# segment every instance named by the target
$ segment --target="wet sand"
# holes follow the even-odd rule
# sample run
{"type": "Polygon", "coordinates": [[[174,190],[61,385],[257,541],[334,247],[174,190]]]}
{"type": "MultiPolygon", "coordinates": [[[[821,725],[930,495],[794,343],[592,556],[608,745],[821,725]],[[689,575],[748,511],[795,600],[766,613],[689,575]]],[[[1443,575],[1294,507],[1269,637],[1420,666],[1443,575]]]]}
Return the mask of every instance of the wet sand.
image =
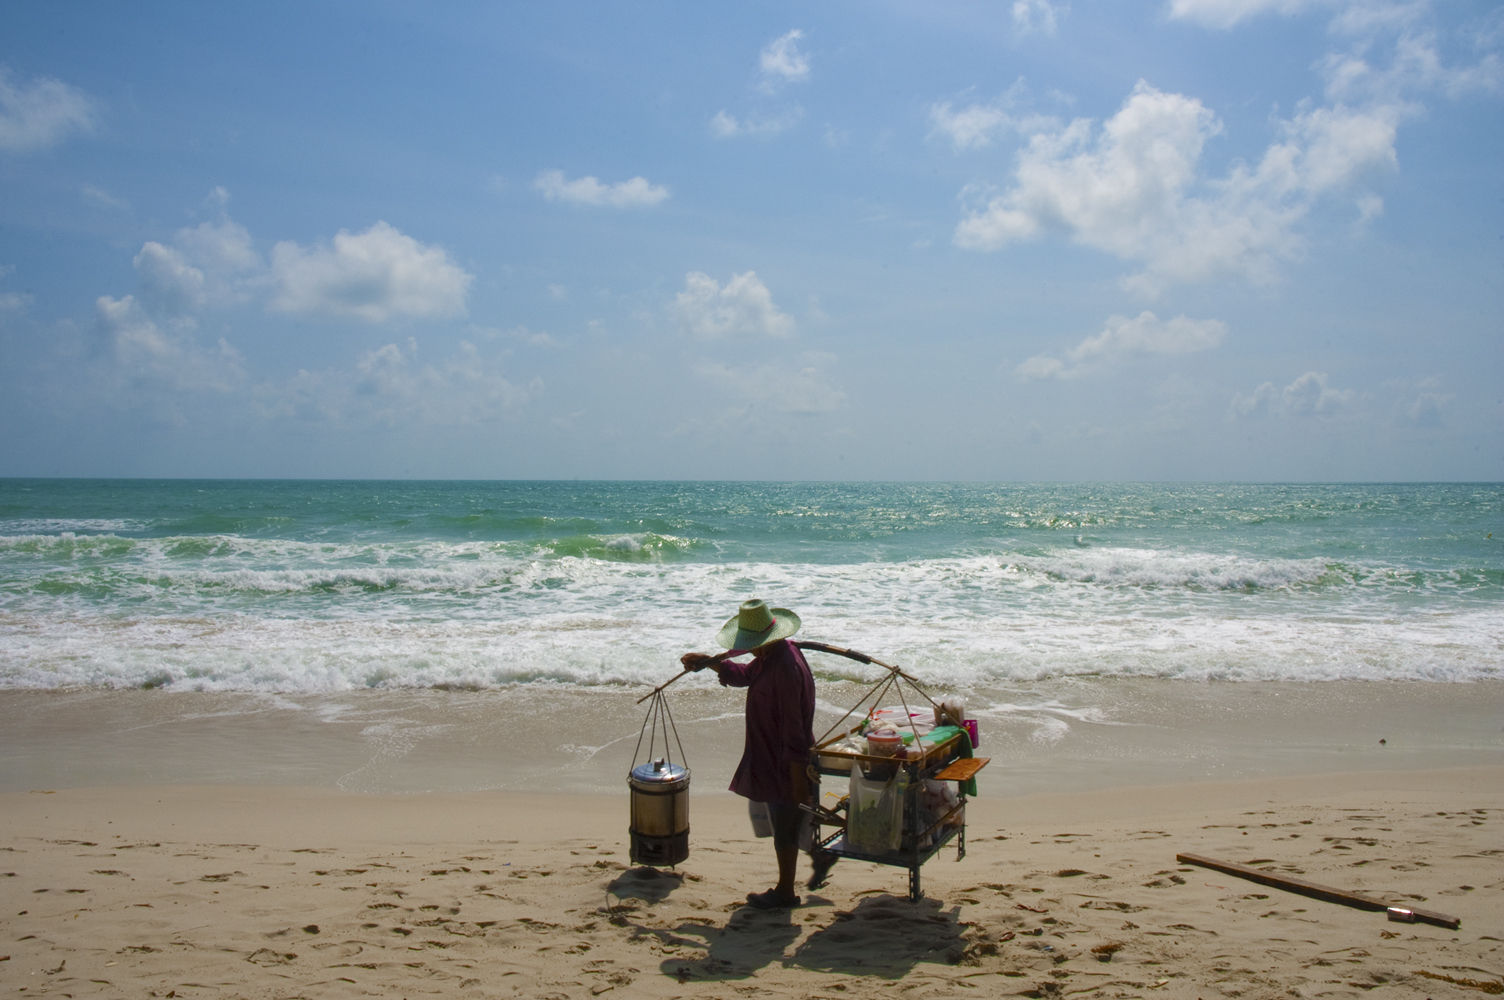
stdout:
{"type": "Polygon", "coordinates": [[[843,862],[829,886],[792,911],[761,913],[740,905],[746,891],[765,887],[772,860],[768,842],[752,840],[741,801],[727,795],[695,794],[691,856],[675,873],[628,868],[623,795],[497,793],[355,794],[314,787],[140,786],[12,792],[0,795],[0,984],[9,995],[151,997],[537,996],[772,997],[902,996],[1267,997],[1358,996],[1475,997],[1504,973],[1504,766],[1431,771],[1376,771],[978,799],[971,805],[968,855],[958,864],[948,849],[924,868],[926,898],[908,903],[901,869],[843,862]],[[1184,850],[1234,860],[1457,915],[1460,930],[1406,924],[1175,863],[1184,850]]]}
{"type": "MultiPolygon", "coordinates": [[[[367,690],[336,694],[306,695],[123,690],[0,690],[0,791],[137,784],[313,785],[365,793],[496,791],[620,793],[643,718],[639,688],[527,685],[483,691],[367,690]]],[[[967,692],[968,710],[980,720],[983,753],[996,762],[981,774],[981,790],[990,797],[1343,771],[1433,769],[1504,764],[1504,680],[1471,683],[1371,682],[1208,684],[1178,681],[1085,679],[967,692]]],[[[742,748],[742,692],[687,682],[673,687],[673,709],[699,792],[725,789],[742,748]]],[[[834,724],[864,689],[853,684],[821,681],[817,733],[834,724]]]]}

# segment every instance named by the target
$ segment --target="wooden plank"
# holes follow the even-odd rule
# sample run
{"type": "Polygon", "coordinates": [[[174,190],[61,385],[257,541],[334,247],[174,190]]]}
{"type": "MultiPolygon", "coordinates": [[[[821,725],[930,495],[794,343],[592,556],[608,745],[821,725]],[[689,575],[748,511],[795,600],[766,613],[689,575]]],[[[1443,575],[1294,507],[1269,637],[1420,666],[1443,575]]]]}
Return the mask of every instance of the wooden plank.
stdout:
{"type": "Polygon", "coordinates": [[[984,767],[990,762],[990,758],[983,757],[959,758],[934,776],[933,780],[948,781],[966,781],[971,779],[984,767]]]}
{"type": "MultiPolygon", "coordinates": [[[[1176,854],[1177,861],[1184,864],[1193,864],[1283,890],[1322,900],[1371,911],[1389,911],[1391,904],[1365,895],[1276,874],[1249,866],[1189,853],[1176,854]]],[[[1460,927],[1460,919],[1441,913],[1407,906],[1398,909],[1408,910],[1416,920],[1451,929],[1460,927]]]]}

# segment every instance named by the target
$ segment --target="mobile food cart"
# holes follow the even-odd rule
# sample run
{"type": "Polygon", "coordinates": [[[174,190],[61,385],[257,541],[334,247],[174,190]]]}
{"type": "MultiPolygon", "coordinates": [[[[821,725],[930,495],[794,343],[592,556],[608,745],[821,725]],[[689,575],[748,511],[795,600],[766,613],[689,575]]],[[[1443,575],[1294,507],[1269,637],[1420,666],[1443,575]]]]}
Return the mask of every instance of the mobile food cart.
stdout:
{"type": "Polygon", "coordinates": [[[831,808],[820,802],[804,807],[814,818],[816,849],[836,856],[904,868],[909,871],[909,897],[914,902],[922,898],[921,866],[954,840],[958,861],[965,857],[965,810],[968,796],[976,794],[975,776],[990,760],[973,756],[976,722],[962,719],[951,703],[932,699],[911,676],[866,654],[817,642],[794,641],[799,648],[837,655],[885,669],[888,673],[819,740],[812,751],[812,767],[826,785],[847,781],[848,792],[831,808]],[[899,704],[883,708],[885,699],[899,704]]]}

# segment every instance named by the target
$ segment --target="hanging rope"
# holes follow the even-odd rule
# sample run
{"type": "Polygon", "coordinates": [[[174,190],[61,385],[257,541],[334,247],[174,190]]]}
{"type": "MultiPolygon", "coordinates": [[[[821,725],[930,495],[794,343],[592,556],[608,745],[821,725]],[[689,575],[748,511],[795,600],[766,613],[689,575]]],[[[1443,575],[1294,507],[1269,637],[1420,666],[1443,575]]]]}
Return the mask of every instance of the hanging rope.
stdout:
{"type": "Polygon", "coordinates": [[[922,755],[928,753],[919,742],[917,729],[913,724],[902,685],[898,684],[900,678],[906,682],[933,707],[938,721],[939,706],[924,690],[917,679],[898,668],[858,651],[813,641],[793,641],[795,646],[845,657],[864,664],[875,664],[889,671],[888,675],[863,694],[856,704],[815,742],[822,745],[859,707],[871,700],[875,706],[890,685],[896,689],[910,719],[909,726],[914,735],[915,746],[919,746],[922,755]]]}
{"type": "Polygon", "coordinates": [[[661,687],[648,696],[653,699],[644,720],[634,752],[633,761],[639,760],[641,744],[645,735],[649,741],[649,752],[647,760],[653,761],[658,734],[662,732],[664,747],[664,756],[668,764],[673,764],[670,735],[680,754],[680,764],[687,766],[684,751],[665,696],[661,687]]]}

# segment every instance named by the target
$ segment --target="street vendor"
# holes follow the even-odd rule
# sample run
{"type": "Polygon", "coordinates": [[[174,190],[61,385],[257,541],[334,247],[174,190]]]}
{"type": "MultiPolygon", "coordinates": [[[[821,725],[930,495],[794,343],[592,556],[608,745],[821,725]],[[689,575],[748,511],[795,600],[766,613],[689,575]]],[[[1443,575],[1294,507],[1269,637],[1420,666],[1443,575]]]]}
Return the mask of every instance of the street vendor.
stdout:
{"type": "MultiPolygon", "coordinates": [[[[747,688],[744,752],[729,787],[734,792],[753,801],[767,803],[778,870],[778,884],[766,892],[748,894],[749,905],[764,909],[797,907],[803,901],[794,889],[799,849],[799,834],[803,819],[800,804],[811,801],[811,788],[807,773],[812,745],[815,692],[811,671],[799,648],[787,639],[800,629],[800,618],[787,608],[768,608],[763,600],[748,600],[717,634],[717,643],[728,650],[752,653],[752,662],[716,661],[704,653],[685,653],[680,660],[686,669],[696,670],[713,665],[723,686],[747,688]]],[[[811,888],[821,885],[832,860],[817,854],[811,888]]]]}

